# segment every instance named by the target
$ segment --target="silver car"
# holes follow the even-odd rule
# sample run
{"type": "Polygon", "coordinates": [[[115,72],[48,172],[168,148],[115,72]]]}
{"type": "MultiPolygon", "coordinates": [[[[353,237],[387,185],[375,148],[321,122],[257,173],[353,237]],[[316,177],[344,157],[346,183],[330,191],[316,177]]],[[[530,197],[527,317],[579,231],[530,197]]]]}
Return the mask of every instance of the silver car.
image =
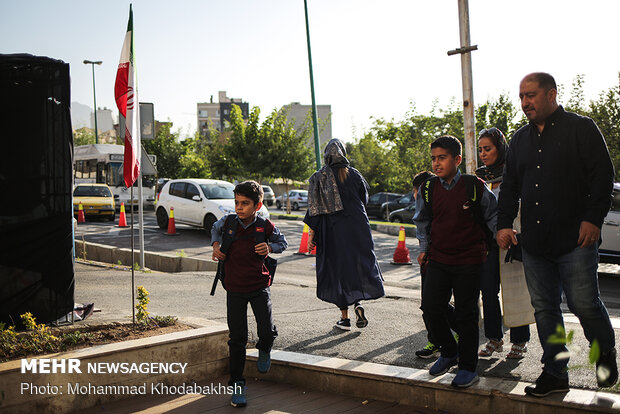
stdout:
{"type": "Polygon", "coordinates": [[[270,186],[266,185],[262,185],[263,190],[264,192],[263,203],[268,206],[272,206],[274,204],[275,200],[275,194],[273,190],[270,186]]]}
{"type": "MultiPolygon", "coordinates": [[[[288,196],[290,199],[290,205],[293,210],[298,210],[301,208],[307,208],[308,204],[308,190],[300,190],[298,189],[289,191],[288,196]]],[[[276,198],[276,208],[280,209],[284,206],[286,206],[287,200],[287,194],[285,193],[276,198]]]]}

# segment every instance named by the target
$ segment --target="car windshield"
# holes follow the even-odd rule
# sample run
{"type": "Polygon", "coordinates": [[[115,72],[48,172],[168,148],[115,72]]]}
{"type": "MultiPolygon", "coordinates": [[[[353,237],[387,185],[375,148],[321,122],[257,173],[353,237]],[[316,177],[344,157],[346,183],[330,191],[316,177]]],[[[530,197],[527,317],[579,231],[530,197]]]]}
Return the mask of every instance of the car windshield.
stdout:
{"type": "Polygon", "coordinates": [[[208,199],[234,199],[234,195],[233,191],[234,189],[234,185],[229,183],[219,183],[217,184],[201,184],[200,186],[203,192],[208,199]]]}
{"type": "Polygon", "coordinates": [[[264,186],[262,187],[264,192],[265,193],[273,193],[273,190],[269,187],[264,186]]]}
{"type": "Polygon", "coordinates": [[[107,187],[97,186],[79,186],[74,189],[74,194],[73,192],[74,197],[113,197],[110,191],[107,187]]]}
{"type": "Polygon", "coordinates": [[[304,190],[300,191],[298,191],[299,195],[303,197],[307,197],[308,193],[308,191],[304,190]]]}

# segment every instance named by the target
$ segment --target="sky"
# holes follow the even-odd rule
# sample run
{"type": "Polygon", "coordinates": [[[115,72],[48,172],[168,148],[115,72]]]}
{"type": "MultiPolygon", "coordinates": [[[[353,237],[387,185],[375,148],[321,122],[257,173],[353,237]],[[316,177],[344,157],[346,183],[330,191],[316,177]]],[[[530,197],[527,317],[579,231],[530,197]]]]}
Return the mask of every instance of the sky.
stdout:
{"type": "MultiPolygon", "coordinates": [[[[133,5],[139,101],[153,103],[157,121],[172,121],[182,137],[193,135],[196,129],[196,103],[207,102],[221,90],[261,109],[262,118],[273,109],[292,102],[311,103],[303,0],[178,0],[134,0],[133,5]]],[[[348,141],[358,138],[372,125],[371,117],[402,120],[414,104],[417,113],[428,114],[435,99],[441,108],[462,100],[460,56],[447,56],[447,51],[459,47],[458,0],[308,0],[316,104],[331,104],[333,136],[348,141]]],[[[620,39],[620,1],[469,0],[471,42],[480,49],[472,53],[474,105],[505,92],[518,104],[518,84],[524,75],[537,70],[551,73],[568,91],[577,73],[585,75],[585,98],[594,99],[600,92],[618,84],[620,61],[617,44],[620,39]]],[[[96,1],[78,0],[0,0],[0,53],[27,53],[59,59],[70,64],[72,101],[93,107],[92,67],[82,63],[84,59],[104,62],[95,68],[97,106],[115,109],[113,87],[129,13],[129,2],[117,0],[96,1]]]]}

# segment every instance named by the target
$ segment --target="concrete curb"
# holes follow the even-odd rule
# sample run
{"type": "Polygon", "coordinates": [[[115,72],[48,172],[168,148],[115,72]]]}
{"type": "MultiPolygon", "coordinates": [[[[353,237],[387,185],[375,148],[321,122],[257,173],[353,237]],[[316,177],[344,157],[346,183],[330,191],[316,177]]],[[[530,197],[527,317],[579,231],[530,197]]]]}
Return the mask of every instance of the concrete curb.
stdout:
{"type": "Polygon", "coordinates": [[[86,348],[61,353],[35,356],[27,359],[79,359],[82,373],[62,373],[46,374],[26,372],[21,374],[21,360],[0,363],[0,411],[17,414],[39,412],[54,413],[71,412],[116,400],[131,398],[136,395],[117,393],[104,393],[90,392],[83,394],[75,394],[68,391],[69,385],[113,387],[132,386],[145,386],[146,394],[152,394],[151,384],[162,384],[169,386],[189,384],[206,379],[212,379],[226,374],[228,369],[228,330],[226,325],[207,321],[209,325],[194,329],[156,336],[86,348]],[[152,362],[175,363],[187,363],[184,372],[174,373],[88,373],[87,368],[89,363],[134,363],[139,364],[152,362]],[[60,394],[40,393],[36,394],[28,393],[21,394],[22,383],[31,384],[38,387],[58,386],[60,394]]]}
{"type": "MultiPolygon", "coordinates": [[[[184,257],[157,252],[151,252],[145,251],[145,267],[152,270],[171,273],[195,271],[213,271],[217,270],[217,262],[203,259],[188,257],[184,257]]],[[[126,265],[131,265],[132,262],[138,262],[136,254],[134,251],[134,260],[131,259],[131,249],[123,248],[76,240],[75,244],[77,257],[100,262],[115,264],[119,261],[126,265]]]]}
{"type": "MultiPolygon", "coordinates": [[[[558,412],[580,414],[585,411],[595,413],[618,413],[620,409],[620,396],[616,394],[574,389],[565,394],[556,394],[542,399],[525,396],[524,389],[527,383],[496,378],[481,378],[479,383],[467,389],[456,389],[449,384],[455,375],[450,373],[434,378],[425,370],[289,352],[273,350],[271,355],[272,359],[272,367],[268,374],[263,374],[267,379],[366,399],[374,399],[419,407],[449,413],[468,413],[475,414],[500,413],[504,414],[519,413],[554,414],[558,412]]],[[[246,364],[246,376],[258,376],[255,363],[246,364]]],[[[258,350],[253,350],[248,353],[248,360],[257,361],[258,350]]]]}

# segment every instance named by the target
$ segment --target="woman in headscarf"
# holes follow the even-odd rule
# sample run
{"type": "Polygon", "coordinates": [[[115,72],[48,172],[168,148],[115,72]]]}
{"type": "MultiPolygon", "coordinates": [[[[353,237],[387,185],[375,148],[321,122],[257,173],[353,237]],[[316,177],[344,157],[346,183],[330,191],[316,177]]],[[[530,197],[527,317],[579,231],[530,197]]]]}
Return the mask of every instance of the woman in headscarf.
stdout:
{"type": "Polygon", "coordinates": [[[367,326],[368,321],[360,301],[384,297],[383,278],[376,259],[370,226],[365,207],[368,200],[368,184],[359,172],[350,166],[343,143],[337,139],[333,139],[326,146],[324,156],[325,165],[311,176],[309,181],[308,208],[304,221],[310,228],[310,248],[316,245],[317,298],[336,305],[341,311],[341,318],[336,323],[336,327],[345,330],[352,329],[347,308],[352,304],[357,318],[356,326],[360,328],[367,326]]]}
{"type": "MultiPolygon", "coordinates": [[[[483,304],[484,333],[489,342],[479,351],[479,356],[486,357],[503,350],[503,342],[502,316],[499,299],[500,278],[499,247],[494,241],[489,248],[487,260],[484,265],[483,275],[481,281],[481,288],[483,304]]],[[[478,142],[478,147],[480,158],[484,165],[476,170],[476,175],[486,182],[494,194],[498,198],[508,146],[503,133],[498,128],[494,127],[480,131],[478,142]]],[[[512,344],[511,351],[507,354],[507,358],[518,359],[523,358],[527,350],[527,343],[530,338],[529,325],[510,328],[510,337],[512,344]]]]}

